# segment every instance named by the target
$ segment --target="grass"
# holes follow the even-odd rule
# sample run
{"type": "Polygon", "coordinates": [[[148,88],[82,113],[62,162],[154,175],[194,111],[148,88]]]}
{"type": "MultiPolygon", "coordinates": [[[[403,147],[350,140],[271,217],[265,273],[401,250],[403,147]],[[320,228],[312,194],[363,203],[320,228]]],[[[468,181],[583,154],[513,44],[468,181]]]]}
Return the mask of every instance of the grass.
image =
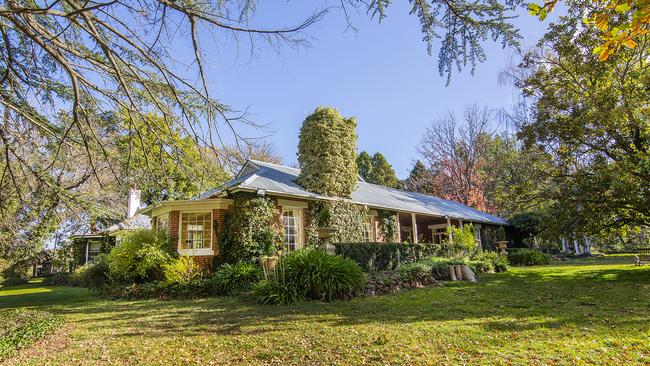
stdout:
{"type": "Polygon", "coordinates": [[[445,283],[442,287],[414,290],[395,295],[355,299],[349,302],[322,303],[312,302],[289,307],[261,306],[248,300],[228,297],[185,301],[108,301],[96,299],[84,289],[59,287],[45,288],[36,283],[0,291],[0,310],[21,307],[45,309],[64,316],[67,322],[67,346],[59,350],[14,360],[17,364],[148,364],[356,364],[371,363],[394,364],[624,364],[650,364],[650,266],[634,267],[630,256],[609,256],[601,259],[584,259],[548,266],[513,268],[510,272],[483,276],[480,283],[445,283]]]}

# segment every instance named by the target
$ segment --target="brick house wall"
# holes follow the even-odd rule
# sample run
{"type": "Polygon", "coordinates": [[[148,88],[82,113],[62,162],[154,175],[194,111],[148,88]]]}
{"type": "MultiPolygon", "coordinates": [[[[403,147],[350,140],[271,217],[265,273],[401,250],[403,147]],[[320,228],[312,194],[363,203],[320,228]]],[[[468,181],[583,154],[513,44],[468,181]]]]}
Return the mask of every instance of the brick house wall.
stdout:
{"type": "Polygon", "coordinates": [[[169,229],[170,245],[170,249],[175,253],[178,249],[178,243],[180,235],[180,211],[170,211],[169,216],[169,229]]]}

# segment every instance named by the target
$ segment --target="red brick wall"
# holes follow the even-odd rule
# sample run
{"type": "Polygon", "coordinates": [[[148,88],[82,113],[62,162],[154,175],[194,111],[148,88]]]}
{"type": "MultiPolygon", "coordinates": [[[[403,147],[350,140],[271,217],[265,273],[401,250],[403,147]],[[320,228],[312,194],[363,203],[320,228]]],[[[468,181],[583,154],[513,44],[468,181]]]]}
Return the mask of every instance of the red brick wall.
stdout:
{"type": "Polygon", "coordinates": [[[215,257],[213,256],[193,256],[192,258],[197,265],[203,270],[210,272],[212,272],[213,268],[213,262],[215,257]]]}
{"type": "Polygon", "coordinates": [[[212,247],[215,256],[219,256],[219,239],[220,235],[224,228],[225,222],[225,216],[228,210],[224,209],[213,209],[213,219],[212,242],[212,247]]]}
{"type": "Polygon", "coordinates": [[[169,226],[170,246],[172,251],[178,251],[178,246],[180,231],[179,233],[180,221],[180,211],[171,211],[169,214],[169,226]]]}

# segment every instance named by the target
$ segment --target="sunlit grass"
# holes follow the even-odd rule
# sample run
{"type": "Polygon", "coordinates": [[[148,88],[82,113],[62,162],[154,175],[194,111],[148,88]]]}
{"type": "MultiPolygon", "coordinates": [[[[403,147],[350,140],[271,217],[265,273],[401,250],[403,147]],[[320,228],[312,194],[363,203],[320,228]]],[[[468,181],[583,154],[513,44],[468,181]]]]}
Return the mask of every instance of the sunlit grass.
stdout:
{"type": "Polygon", "coordinates": [[[650,266],[634,267],[629,256],[514,269],[507,273],[485,275],[478,284],[448,282],[441,287],[409,291],[396,295],[354,299],[350,302],[308,303],[285,307],[255,305],[250,299],[222,298],[181,301],[108,301],[95,298],[84,289],[60,288],[44,289],[38,286],[0,291],[0,308],[25,307],[46,308],[63,315],[69,324],[68,346],[58,352],[21,360],[26,364],[358,364],[366,363],[411,364],[646,364],[650,362],[650,266]]]}

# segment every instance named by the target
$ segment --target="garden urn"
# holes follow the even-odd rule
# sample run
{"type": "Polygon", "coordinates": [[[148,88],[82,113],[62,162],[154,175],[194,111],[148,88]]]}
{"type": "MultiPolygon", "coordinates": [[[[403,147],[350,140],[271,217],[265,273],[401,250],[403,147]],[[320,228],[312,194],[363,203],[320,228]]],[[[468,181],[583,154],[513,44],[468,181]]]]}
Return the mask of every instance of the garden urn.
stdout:
{"type": "Polygon", "coordinates": [[[277,260],[277,256],[265,256],[260,258],[263,270],[266,276],[270,272],[274,271],[276,264],[277,260]]]}
{"type": "Polygon", "coordinates": [[[502,256],[507,256],[507,254],[508,254],[506,250],[508,243],[508,241],[500,241],[496,244],[498,244],[498,247],[500,250],[499,254],[502,256]]]}
{"type": "Polygon", "coordinates": [[[334,254],[335,248],[330,242],[330,240],[336,232],[336,228],[330,227],[321,227],[316,229],[318,236],[318,238],[322,240],[321,248],[329,254],[334,254]]]}

